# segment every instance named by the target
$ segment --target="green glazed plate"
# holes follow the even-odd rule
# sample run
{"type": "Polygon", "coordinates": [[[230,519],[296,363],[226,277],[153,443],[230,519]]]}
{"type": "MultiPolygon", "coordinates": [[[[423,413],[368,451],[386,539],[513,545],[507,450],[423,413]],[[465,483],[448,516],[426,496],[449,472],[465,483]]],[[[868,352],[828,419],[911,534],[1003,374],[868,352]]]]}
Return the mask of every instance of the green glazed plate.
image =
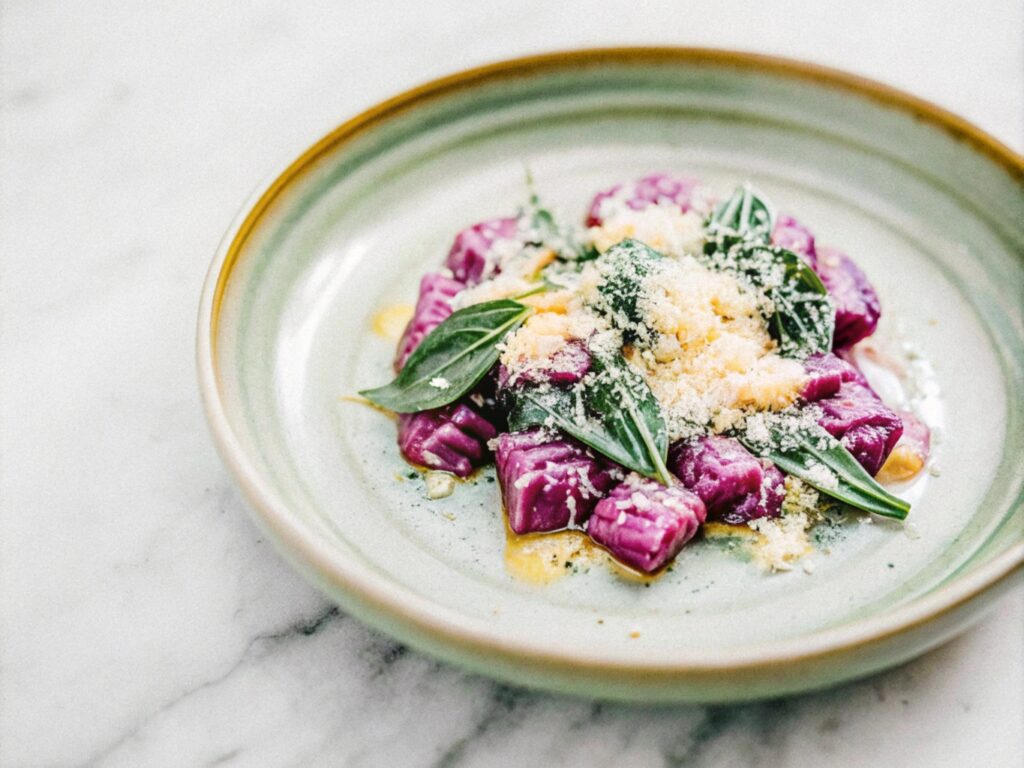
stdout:
{"type": "Polygon", "coordinates": [[[497,678],[563,692],[635,700],[727,701],[791,693],[867,674],[918,655],[960,632],[1017,579],[1023,562],[1024,390],[1024,160],[976,128],[911,96],[845,74],[784,60],[718,51],[681,49],[615,49],[545,55],[466,71],[399,96],[339,126],[261,189],[230,229],[212,265],[202,296],[198,333],[198,373],[213,436],[260,522],[295,566],[350,612],[415,648],[497,678]],[[925,401],[938,438],[931,472],[901,491],[914,502],[910,530],[882,520],[841,526],[813,557],[815,570],[768,574],[723,544],[705,540],[685,548],[672,572],[645,586],[603,566],[583,568],[542,587],[515,579],[505,565],[506,534],[492,469],[441,501],[426,501],[423,480],[399,459],[392,420],[345,397],[389,379],[394,343],[372,333],[372,319],[383,307],[413,301],[420,274],[441,264],[455,231],[480,219],[512,214],[525,197],[524,168],[529,167],[541,194],[565,216],[580,217],[596,189],[653,171],[691,173],[723,191],[748,178],[828,242],[851,252],[878,287],[885,312],[882,332],[908,340],[933,373],[925,401]]]}

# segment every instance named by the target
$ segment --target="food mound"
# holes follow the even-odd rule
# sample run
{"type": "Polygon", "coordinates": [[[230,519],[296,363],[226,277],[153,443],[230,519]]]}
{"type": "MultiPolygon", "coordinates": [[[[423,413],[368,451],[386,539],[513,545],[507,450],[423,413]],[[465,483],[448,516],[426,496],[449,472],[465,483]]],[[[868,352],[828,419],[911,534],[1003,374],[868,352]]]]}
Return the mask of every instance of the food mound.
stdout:
{"type": "Polygon", "coordinates": [[[879,298],[865,274],[847,254],[821,245],[796,218],[776,214],[770,202],[746,184],[722,201],[694,179],[655,174],[602,191],[593,198],[582,226],[565,226],[533,195],[518,216],[481,221],[457,234],[443,269],[423,276],[415,311],[398,345],[393,383],[361,393],[376,405],[398,413],[398,445],[407,462],[463,478],[494,460],[510,529],[517,534],[580,529],[619,562],[646,575],[662,568],[709,522],[747,526],[773,536],[794,524],[812,525],[817,510],[834,504],[902,520],[910,505],[879,485],[876,475],[906,479],[925,465],[928,430],[909,413],[898,414],[879,399],[849,351],[874,332],[880,317],[879,298]]]}

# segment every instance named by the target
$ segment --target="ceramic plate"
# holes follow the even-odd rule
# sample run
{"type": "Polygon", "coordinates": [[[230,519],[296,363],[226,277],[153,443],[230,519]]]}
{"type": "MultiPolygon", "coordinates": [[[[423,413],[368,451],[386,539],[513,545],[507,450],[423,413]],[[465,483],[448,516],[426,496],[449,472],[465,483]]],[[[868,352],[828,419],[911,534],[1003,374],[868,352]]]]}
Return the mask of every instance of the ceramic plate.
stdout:
{"type": "Polygon", "coordinates": [[[290,560],[347,610],[418,649],[508,681],[587,695],[640,700],[735,700],[793,692],[852,678],[901,662],[953,636],[1014,580],[1024,559],[1021,506],[1024,367],[1024,160],[980,131],[924,102],[845,74],[776,59],[704,50],[636,49],[573,52],[507,62],[449,77],[397,97],[345,123],[300,156],[256,195],[229,231],[206,282],[198,324],[198,364],[206,408],[219,449],[262,523],[290,560]],[[612,183],[658,170],[696,174],[724,192],[748,178],[828,242],[851,252],[879,288],[885,313],[881,333],[911,342],[927,378],[926,407],[940,438],[930,473],[903,490],[914,502],[910,529],[879,520],[838,526],[816,545],[814,572],[765,573],[727,541],[703,540],[685,549],[673,570],[649,584],[628,580],[602,564],[575,569],[543,586],[524,580],[511,566],[494,471],[486,470],[446,500],[426,501],[423,480],[400,460],[390,418],[345,397],[389,379],[394,342],[374,331],[382,309],[412,302],[421,273],[440,264],[455,231],[482,218],[511,214],[524,199],[527,166],[544,198],[567,217],[581,217],[591,193],[612,183]]]}

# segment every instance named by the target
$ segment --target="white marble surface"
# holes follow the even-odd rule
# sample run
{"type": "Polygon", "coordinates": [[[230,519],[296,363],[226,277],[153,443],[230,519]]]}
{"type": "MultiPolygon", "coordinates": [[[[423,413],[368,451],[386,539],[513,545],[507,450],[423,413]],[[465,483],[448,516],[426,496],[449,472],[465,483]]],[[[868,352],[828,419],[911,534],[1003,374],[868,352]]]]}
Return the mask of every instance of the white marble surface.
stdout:
{"type": "Polygon", "coordinates": [[[965,115],[1019,150],[1024,146],[1024,5],[1014,0],[950,3],[922,0],[892,2],[761,4],[526,1],[510,4],[440,2],[408,4],[336,3],[319,6],[277,2],[65,3],[7,0],[0,11],[0,260],[0,766],[385,765],[793,766],[1024,765],[1024,601],[1019,590],[967,636],[903,668],[823,694],[739,707],[633,708],[554,698],[499,686],[409,652],[333,609],[287,568],[254,528],[212,448],[198,404],[192,358],[195,307],[205,266],[237,206],[267,171],[343,118],[398,90],[445,72],[515,54],[581,45],[654,42],[728,46],[808,58],[892,82],[965,115]]]}

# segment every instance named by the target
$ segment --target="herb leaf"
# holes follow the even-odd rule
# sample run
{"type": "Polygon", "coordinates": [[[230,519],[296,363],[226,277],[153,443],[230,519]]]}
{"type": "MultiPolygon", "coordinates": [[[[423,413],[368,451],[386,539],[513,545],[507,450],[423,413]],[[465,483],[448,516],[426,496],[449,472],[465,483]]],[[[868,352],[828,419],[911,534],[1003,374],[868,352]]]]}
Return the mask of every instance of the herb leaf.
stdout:
{"type": "Polygon", "coordinates": [[[671,477],[665,465],[668,448],[668,431],[658,402],[643,377],[619,354],[609,356],[594,355],[592,361],[595,378],[585,391],[589,408],[603,417],[603,421],[610,434],[633,456],[642,458],[645,467],[654,471],[643,472],[667,485],[671,483],[671,477]]]}
{"type": "Polygon", "coordinates": [[[814,270],[793,252],[770,245],[775,219],[774,209],[769,201],[754,191],[750,185],[743,185],[717,207],[706,222],[705,263],[712,268],[732,273],[748,284],[762,292],[765,298],[770,332],[777,341],[783,356],[800,357],[831,350],[834,327],[834,310],[825,287],[814,270]]]}
{"type": "Polygon", "coordinates": [[[618,464],[668,485],[672,481],[666,465],[668,433],[659,405],[643,378],[619,355],[595,355],[592,360],[593,372],[579,391],[540,387],[529,388],[513,391],[509,418],[510,429],[516,431],[537,425],[555,426],[618,464]]]}
{"type": "Polygon", "coordinates": [[[497,346],[507,335],[520,326],[533,310],[517,301],[501,299],[470,306],[456,311],[426,336],[409,358],[396,378],[390,384],[374,389],[364,390],[359,393],[379,406],[401,413],[410,413],[439,407],[453,402],[473,388],[486,374],[497,361],[499,354],[497,346]]]}
{"type": "Polygon", "coordinates": [[[737,242],[769,244],[775,221],[774,209],[768,200],[755,192],[749,184],[744,184],[736,189],[732,195],[717,206],[708,219],[706,226],[706,231],[709,241],[709,250],[726,250],[737,242]]]}
{"type": "Polygon", "coordinates": [[[711,268],[731,273],[764,295],[769,332],[778,343],[782,355],[789,357],[804,357],[819,352],[826,352],[831,349],[835,320],[835,311],[827,290],[814,270],[792,251],[774,246],[754,244],[737,244],[725,251],[716,251],[705,256],[705,263],[711,268]]]}
{"type": "Polygon", "coordinates": [[[804,356],[831,350],[834,331],[835,317],[834,307],[820,278],[811,267],[792,251],[770,246],[750,246],[742,250],[744,260],[760,261],[770,257],[775,267],[768,273],[781,274],[780,279],[760,286],[774,307],[769,321],[769,331],[779,344],[783,356],[804,356]]]}
{"type": "Polygon", "coordinates": [[[549,387],[527,386],[507,392],[507,415],[509,431],[516,432],[537,426],[557,426],[568,433],[573,428],[572,435],[583,429],[584,425],[576,426],[575,412],[576,398],[572,390],[549,387]]]}
{"type": "Polygon", "coordinates": [[[649,341],[654,332],[644,326],[642,316],[637,307],[644,279],[656,272],[664,256],[640,241],[626,239],[613,246],[600,256],[597,266],[602,279],[598,287],[599,300],[594,304],[594,309],[608,318],[612,324],[623,331],[624,339],[627,343],[635,341],[641,336],[643,341],[649,341]]]}
{"type": "Polygon", "coordinates": [[[752,452],[774,462],[782,471],[795,476],[827,495],[852,506],[881,516],[904,520],[910,509],[910,504],[892,494],[875,481],[842,444],[819,426],[811,430],[798,430],[795,434],[774,432],[771,446],[760,444],[741,434],[737,438],[752,452]],[[834,482],[824,482],[822,478],[834,478],[834,482]]]}
{"type": "Polygon", "coordinates": [[[525,228],[525,239],[527,244],[552,250],[558,258],[564,261],[586,261],[598,257],[598,252],[594,247],[582,241],[573,227],[561,224],[550,210],[543,205],[533,186],[532,177],[528,175],[527,182],[530,192],[528,203],[520,212],[519,216],[521,229],[525,228]]]}

